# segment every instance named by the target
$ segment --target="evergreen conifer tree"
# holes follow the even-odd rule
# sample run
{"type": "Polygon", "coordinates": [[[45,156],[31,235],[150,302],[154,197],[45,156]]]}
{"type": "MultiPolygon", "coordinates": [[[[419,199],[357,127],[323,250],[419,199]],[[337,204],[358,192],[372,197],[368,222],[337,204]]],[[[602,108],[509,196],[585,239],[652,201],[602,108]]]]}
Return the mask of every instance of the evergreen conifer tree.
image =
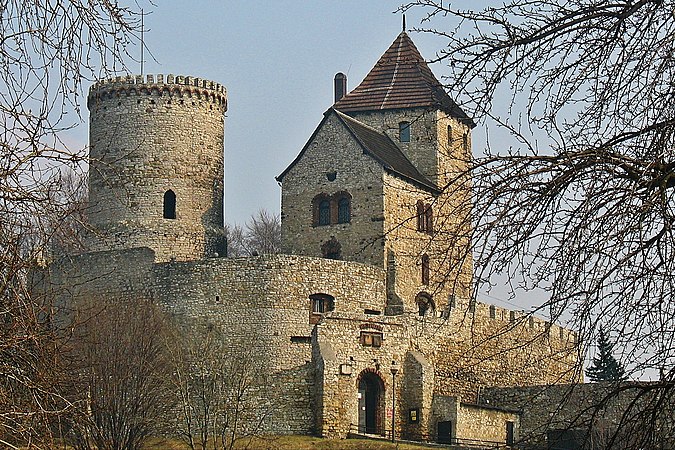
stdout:
{"type": "Polygon", "coordinates": [[[586,369],[586,376],[592,381],[620,381],[625,379],[625,374],[623,366],[612,355],[613,345],[609,340],[602,326],[600,326],[598,341],[598,354],[593,359],[592,365],[586,369]]]}

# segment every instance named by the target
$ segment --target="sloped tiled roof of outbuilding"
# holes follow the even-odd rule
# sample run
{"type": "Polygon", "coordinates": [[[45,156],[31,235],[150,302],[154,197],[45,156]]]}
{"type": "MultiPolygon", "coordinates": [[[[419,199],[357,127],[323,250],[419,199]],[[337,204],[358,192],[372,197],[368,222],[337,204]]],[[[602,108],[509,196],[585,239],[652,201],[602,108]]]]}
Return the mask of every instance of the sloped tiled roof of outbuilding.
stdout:
{"type": "Polygon", "coordinates": [[[414,44],[406,32],[401,32],[363,80],[357,87],[335,103],[334,108],[345,113],[361,111],[367,111],[421,107],[432,107],[440,109],[472,126],[476,126],[473,121],[450,97],[432,72],[414,44]]]}
{"type": "Polygon", "coordinates": [[[276,179],[280,182],[288,172],[301,158],[319,130],[331,115],[335,115],[362,148],[364,153],[376,160],[385,170],[427,190],[438,193],[438,188],[435,184],[422,174],[418,170],[395,143],[384,133],[366,125],[347,115],[331,108],[324,115],[324,119],[319,125],[307,143],[295,159],[276,179]]]}

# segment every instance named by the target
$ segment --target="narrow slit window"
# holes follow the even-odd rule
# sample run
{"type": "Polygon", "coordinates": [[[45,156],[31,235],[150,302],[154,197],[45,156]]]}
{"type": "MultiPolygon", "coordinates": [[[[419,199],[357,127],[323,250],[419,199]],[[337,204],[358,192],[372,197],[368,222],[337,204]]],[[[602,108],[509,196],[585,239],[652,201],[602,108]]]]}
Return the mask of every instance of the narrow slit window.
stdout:
{"type": "Polygon", "coordinates": [[[453,143],[452,128],[452,127],[453,126],[449,125],[447,127],[447,144],[449,148],[451,148],[453,143]]]}
{"type": "Polygon", "coordinates": [[[425,208],[424,203],[420,200],[419,200],[416,205],[417,226],[417,230],[421,232],[424,232],[426,227],[425,208]]]}
{"type": "Polygon", "coordinates": [[[424,217],[425,224],[424,231],[425,231],[430,234],[433,233],[434,226],[433,225],[433,210],[431,205],[427,204],[426,206],[425,204],[425,219],[424,217]]]}
{"type": "Polygon", "coordinates": [[[428,254],[423,254],[421,260],[421,280],[423,285],[427,285],[429,284],[430,274],[430,260],[428,254]]]}
{"type": "Polygon", "coordinates": [[[406,142],[404,143],[410,142],[411,136],[410,127],[410,123],[408,122],[400,122],[399,125],[399,141],[402,142],[406,142]]]}
{"type": "Polygon", "coordinates": [[[176,197],[175,193],[171,190],[167,190],[164,194],[163,203],[163,218],[168,219],[176,219],[176,197]]]}

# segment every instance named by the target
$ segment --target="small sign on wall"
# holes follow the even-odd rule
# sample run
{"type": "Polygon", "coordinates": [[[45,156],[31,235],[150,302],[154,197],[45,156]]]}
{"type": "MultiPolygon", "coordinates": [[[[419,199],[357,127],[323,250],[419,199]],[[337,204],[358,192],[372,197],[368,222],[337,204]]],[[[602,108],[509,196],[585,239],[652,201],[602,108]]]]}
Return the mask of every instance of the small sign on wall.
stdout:
{"type": "Polygon", "coordinates": [[[340,374],[345,375],[351,375],[352,373],[352,366],[348,364],[341,364],[340,367],[340,374]]]}
{"type": "Polygon", "coordinates": [[[409,410],[409,422],[412,423],[418,423],[419,421],[419,408],[413,408],[409,410]]]}

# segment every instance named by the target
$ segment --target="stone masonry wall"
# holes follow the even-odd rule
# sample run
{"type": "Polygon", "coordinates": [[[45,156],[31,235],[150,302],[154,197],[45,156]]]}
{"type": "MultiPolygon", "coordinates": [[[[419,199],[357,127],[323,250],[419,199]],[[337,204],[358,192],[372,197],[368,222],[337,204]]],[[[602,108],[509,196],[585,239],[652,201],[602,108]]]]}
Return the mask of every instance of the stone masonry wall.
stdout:
{"type": "Polygon", "coordinates": [[[227,108],[226,90],[219,84],[193,77],[148,75],[146,80],[141,77],[120,77],[99,82],[91,87],[88,100],[90,115],[90,165],[88,218],[95,231],[89,246],[94,251],[144,247],[153,248],[158,261],[198,259],[224,250],[223,231],[223,152],[224,114],[227,108]],[[163,218],[164,193],[171,189],[176,195],[175,219],[163,218]]]}
{"type": "Polygon", "coordinates": [[[471,154],[470,128],[440,110],[413,109],[350,113],[358,120],[387,133],[416,167],[440,188],[440,193],[433,194],[392,175],[384,175],[384,204],[386,251],[392,251],[396,262],[396,292],[403,301],[406,309],[411,311],[417,308],[415,300],[418,293],[425,292],[431,294],[438,312],[444,309],[448,302],[466,306],[471,295],[472,273],[472,263],[471,254],[467,252],[470,228],[470,185],[464,176],[467,163],[471,154]],[[434,219],[434,229],[432,233],[417,231],[417,203],[419,199],[432,207],[434,219]],[[427,287],[421,284],[421,254],[427,254],[430,259],[431,280],[427,287]],[[399,122],[410,122],[411,138],[409,143],[398,141],[399,122]],[[463,135],[467,136],[465,147],[463,135]]]}
{"type": "Polygon", "coordinates": [[[49,283],[51,292],[58,293],[59,304],[71,306],[82,301],[134,301],[141,297],[152,299],[162,305],[188,334],[206,325],[220,329],[228,347],[251,346],[260,357],[258,363],[260,372],[269,378],[269,384],[261,393],[261,401],[272,405],[272,414],[266,423],[265,433],[304,434],[316,431],[313,404],[315,400],[315,371],[312,359],[312,326],[310,322],[311,294],[321,293],[334,296],[336,309],[326,315],[357,311],[383,310],[385,295],[384,270],[357,263],[284,255],[232,259],[224,258],[210,258],[197,261],[154,263],[154,253],[149,249],[138,249],[92,253],[61,261],[50,266],[49,283]]]}
{"type": "Polygon", "coordinates": [[[477,302],[467,309],[461,308],[450,309],[446,320],[433,318],[420,318],[416,327],[410,327],[410,333],[419,336],[420,349],[434,364],[436,372],[436,392],[442,395],[459,396],[466,403],[476,403],[483,386],[517,386],[552,383],[576,382],[580,379],[579,358],[575,335],[568,330],[534,317],[477,302]]]}
{"type": "Polygon", "coordinates": [[[304,154],[283,178],[282,201],[282,250],[287,253],[322,257],[321,246],[333,237],[341,244],[341,259],[366,263],[380,267],[384,266],[382,199],[382,168],[371,157],[364,155],[363,150],[333,113],[319,127],[306,146],[304,154]],[[317,194],[331,195],[344,191],[351,195],[351,223],[314,226],[312,200],[317,194]],[[336,173],[334,181],[329,181],[327,174],[336,173]]]}
{"type": "Polygon", "coordinates": [[[653,427],[651,438],[653,443],[659,443],[658,448],[673,448],[673,436],[672,405],[666,390],[666,397],[659,397],[658,383],[640,382],[627,382],[619,383],[604,382],[600,383],[525,386],[521,387],[494,387],[484,389],[481,394],[481,403],[522,410],[520,438],[524,448],[542,449],[549,448],[547,442],[547,431],[577,431],[577,439],[588,439],[586,445],[595,445],[588,448],[603,448],[617,432],[617,448],[637,448],[643,445],[636,442],[649,427],[653,427]]]}
{"type": "Polygon", "coordinates": [[[456,434],[463,439],[473,444],[484,442],[488,443],[493,442],[506,443],[506,426],[507,422],[511,422],[514,427],[514,439],[517,439],[518,434],[519,414],[513,411],[507,411],[473,404],[459,403],[458,418],[456,424],[457,429],[456,434]]]}

